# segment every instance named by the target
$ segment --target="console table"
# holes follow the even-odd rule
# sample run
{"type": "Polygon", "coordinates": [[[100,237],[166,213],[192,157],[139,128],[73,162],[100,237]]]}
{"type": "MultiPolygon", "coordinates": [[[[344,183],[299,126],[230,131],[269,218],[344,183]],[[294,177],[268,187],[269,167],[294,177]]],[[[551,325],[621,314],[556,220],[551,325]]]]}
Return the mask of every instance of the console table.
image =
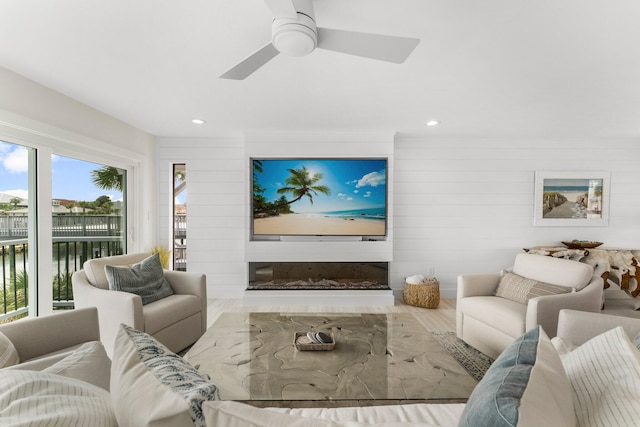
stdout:
{"type": "Polygon", "coordinates": [[[612,283],[617,286],[623,291],[635,299],[640,293],[640,268],[638,268],[638,260],[640,260],[640,250],[636,249],[604,248],[599,247],[590,249],[571,249],[561,246],[557,247],[553,246],[540,246],[542,247],[525,248],[524,250],[529,253],[573,260],[589,264],[594,267],[594,273],[603,277],[605,289],[610,287],[612,283]]]}

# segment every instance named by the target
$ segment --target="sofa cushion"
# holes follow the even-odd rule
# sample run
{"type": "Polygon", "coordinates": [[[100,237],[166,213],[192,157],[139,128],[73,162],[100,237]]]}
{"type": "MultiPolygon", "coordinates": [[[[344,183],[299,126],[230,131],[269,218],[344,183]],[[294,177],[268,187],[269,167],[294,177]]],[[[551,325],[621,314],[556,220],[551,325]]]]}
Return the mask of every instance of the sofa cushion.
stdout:
{"type": "Polygon", "coordinates": [[[51,352],[45,355],[26,360],[21,360],[19,364],[8,367],[5,369],[19,369],[26,370],[41,371],[50,366],[62,360],[70,355],[83,344],[78,344],[67,348],[51,352]]]}
{"type": "Polygon", "coordinates": [[[288,408],[277,408],[271,407],[266,409],[272,411],[302,416],[315,419],[322,419],[336,422],[348,420],[366,425],[398,425],[402,423],[421,425],[453,426],[457,424],[465,405],[466,404],[413,404],[405,403],[401,405],[385,405],[340,407],[324,408],[320,407],[288,408]]]}
{"type": "Polygon", "coordinates": [[[43,372],[16,370],[0,370],[0,426],[28,426],[32,427],[67,426],[80,426],[117,427],[116,419],[108,392],[100,388],[79,380],[43,372]]]}
{"type": "Polygon", "coordinates": [[[593,267],[587,264],[575,261],[550,257],[546,256],[521,253],[516,255],[512,273],[525,277],[549,284],[568,287],[576,290],[580,290],[589,284],[593,277],[593,267]]]}
{"type": "Polygon", "coordinates": [[[158,252],[131,267],[119,266],[105,265],[105,271],[109,285],[109,289],[113,290],[133,293],[141,297],[143,305],[159,300],[173,294],[170,284],[166,281],[158,252]]]}
{"type": "Polygon", "coordinates": [[[572,386],[576,414],[579,425],[588,427],[595,426],[637,426],[640,418],[640,354],[622,328],[620,326],[593,338],[569,353],[561,359],[572,386]]]}
{"type": "Polygon", "coordinates": [[[167,297],[143,306],[143,314],[145,321],[145,332],[153,335],[157,332],[177,322],[200,312],[202,308],[201,303],[201,299],[193,295],[183,294],[174,294],[167,297]]]}
{"type": "Polygon", "coordinates": [[[19,355],[13,344],[9,338],[4,334],[0,331],[0,368],[2,368],[18,364],[20,360],[19,355]]]}
{"type": "Polygon", "coordinates": [[[493,296],[478,296],[464,298],[458,301],[459,309],[466,316],[470,316],[493,328],[503,332],[514,338],[518,337],[525,332],[526,324],[526,314],[527,306],[505,298],[497,298],[493,296]]]}
{"type": "MultiPolygon", "coordinates": [[[[207,426],[214,427],[222,426],[228,427],[354,427],[376,426],[381,427],[432,427],[452,425],[448,423],[432,424],[425,420],[407,421],[397,421],[393,413],[402,410],[403,405],[395,405],[391,407],[385,407],[390,415],[389,419],[384,419],[379,422],[362,422],[353,418],[352,411],[346,412],[344,417],[338,416],[339,420],[329,420],[328,417],[313,415],[299,415],[273,408],[259,408],[232,401],[218,401],[216,402],[204,402],[203,407],[207,426]]],[[[365,408],[353,408],[362,412],[378,412],[374,406],[365,408]]],[[[446,411],[448,405],[428,405],[441,407],[446,411]]],[[[346,408],[329,408],[328,413],[336,413],[331,409],[348,409],[346,408]]],[[[311,410],[314,414],[318,412],[311,410]]]]}
{"type": "Polygon", "coordinates": [[[148,257],[151,254],[142,252],[143,253],[136,253],[112,256],[110,257],[97,258],[86,261],[83,265],[83,269],[90,284],[101,289],[109,289],[109,285],[105,271],[105,265],[122,266],[126,266],[130,267],[148,257]]]}
{"type": "Polygon", "coordinates": [[[188,426],[204,426],[205,422],[201,407],[204,401],[218,399],[218,388],[183,359],[172,352],[148,334],[122,324],[116,338],[112,364],[110,389],[114,408],[120,426],[144,426],[148,425],[173,427],[188,426]]]}
{"type": "Polygon", "coordinates": [[[559,357],[542,327],[536,326],[514,341],[495,361],[475,388],[470,396],[460,419],[459,426],[572,426],[576,425],[570,384],[559,357]]]}
{"type": "Polygon", "coordinates": [[[107,355],[103,345],[98,341],[85,343],[67,357],[44,369],[43,372],[51,373],[81,380],[92,384],[109,391],[111,361],[107,355]]]}

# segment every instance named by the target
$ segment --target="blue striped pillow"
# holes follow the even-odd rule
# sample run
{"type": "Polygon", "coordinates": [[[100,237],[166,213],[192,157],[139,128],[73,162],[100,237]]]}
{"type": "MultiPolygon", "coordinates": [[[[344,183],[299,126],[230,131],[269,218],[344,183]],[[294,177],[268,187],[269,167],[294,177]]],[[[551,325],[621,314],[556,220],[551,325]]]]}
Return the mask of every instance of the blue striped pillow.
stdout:
{"type": "Polygon", "coordinates": [[[497,427],[504,426],[575,426],[575,416],[570,383],[564,372],[561,361],[551,342],[541,327],[537,326],[517,339],[496,359],[469,398],[459,422],[459,426],[497,427]]]}

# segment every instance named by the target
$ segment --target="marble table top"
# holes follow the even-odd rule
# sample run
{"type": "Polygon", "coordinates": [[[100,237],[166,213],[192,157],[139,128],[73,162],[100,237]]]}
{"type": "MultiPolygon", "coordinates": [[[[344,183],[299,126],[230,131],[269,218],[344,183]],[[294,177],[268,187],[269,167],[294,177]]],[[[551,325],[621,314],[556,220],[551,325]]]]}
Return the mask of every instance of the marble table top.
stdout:
{"type": "Polygon", "coordinates": [[[465,401],[477,383],[410,313],[377,314],[241,313],[224,313],[188,352],[184,358],[209,376],[219,388],[222,400],[263,401],[270,404],[279,401],[301,401],[374,401],[378,404],[411,401],[465,401]],[[298,351],[294,344],[295,332],[332,331],[337,345],[330,351],[298,351]]]}

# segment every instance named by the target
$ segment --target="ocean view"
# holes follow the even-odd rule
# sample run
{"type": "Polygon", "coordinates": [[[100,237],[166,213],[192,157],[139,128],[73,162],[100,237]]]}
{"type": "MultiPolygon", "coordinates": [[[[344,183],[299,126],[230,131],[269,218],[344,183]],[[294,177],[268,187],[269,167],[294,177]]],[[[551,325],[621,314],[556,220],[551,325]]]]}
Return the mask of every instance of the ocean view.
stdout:
{"type": "Polygon", "coordinates": [[[356,218],[365,219],[385,221],[386,217],[386,210],[383,206],[378,208],[357,209],[351,210],[330,211],[324,212],[310,213],[306,213],[306,215],[320,216],[340,218],[356,218]]]}

